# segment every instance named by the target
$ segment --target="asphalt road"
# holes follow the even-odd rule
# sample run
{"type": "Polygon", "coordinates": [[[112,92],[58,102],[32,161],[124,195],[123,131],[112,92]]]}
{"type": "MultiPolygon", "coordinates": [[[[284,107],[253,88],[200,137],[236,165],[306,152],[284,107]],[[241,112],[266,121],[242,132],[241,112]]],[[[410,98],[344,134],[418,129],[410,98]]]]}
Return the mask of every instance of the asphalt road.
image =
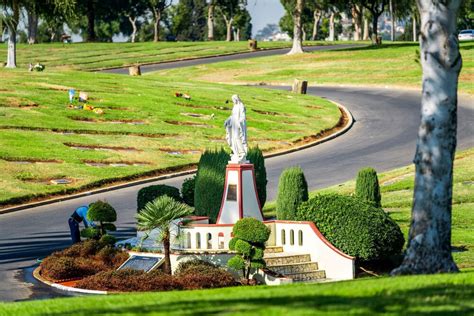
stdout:
{"type": "MultiPolygon", "coordinates": [[[[394,168],[410,164],[413,158],[420,113],[420,92],[394,89],[327,87],[309,88],[308,93],[321,96],[338,102],[346,106],[352,113],[355,119],[353,127],[345,134],[333,140],[305,150],[265,160],[269,182],[267,188],[269,201],[274,199],[279,175],[284,168],[294,165],[302,166],[311,189],[321,188],[354,178],[358,169],[365,166],[372,166],[380,172],[394,168]]],[[[17,276],[26,268],[32,266],[37,258],[48,254],[55,250],[68,246],[70,242],[67,219],[76,207],[104,198],[118,210],[118,237],[127,237],[135,235],[134,216],[136,209],[136,192],[145,185],[132,187],[24,210],[18,212],[0,215],[0,281],[0,301],[31,299],[50,295],[40,293],[22,278],[17,276]]],[[[458,149],[474,147],[474,105],[472,97],[459,97],[458,124],[458,149]]],[[[158,182],[179,187],[185,176],[158,182]]],[[[249,135],[249,141],[252,146],[252,135],[249,135]]]]}

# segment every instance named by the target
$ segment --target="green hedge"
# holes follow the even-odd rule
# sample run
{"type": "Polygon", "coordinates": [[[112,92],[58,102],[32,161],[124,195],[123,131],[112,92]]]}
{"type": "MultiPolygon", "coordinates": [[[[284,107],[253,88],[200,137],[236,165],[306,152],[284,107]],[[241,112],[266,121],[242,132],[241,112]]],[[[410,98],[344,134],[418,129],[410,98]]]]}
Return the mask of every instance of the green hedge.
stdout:
{"type": "Polygon", "coordinates": [[[184,180],[182,186],[181,190],[182,198],[183,201],[190,206],[194,207],[194,200],[196,176],[191,177],[193,178],[188,178],[184,180]]]}
{"type": "Polygon", "coordinates": [[[179,190],[174,187],[166,185],[151,185],[153,186],[144,187],[138,191],[137,200],[137,212],[144,208],[146,204],[161,196],[166,195],[173,198],[178,201],[182,202],[179,190]]]}
{"type": "Polygon", "coordinates": [[[284,170],[281,175],[279,180],[277,198],[276,212],[278,220],[295,220],[296,212],[299,205],[303,202],[308,200],[308,186],[303,171],[300,167],[291,167],[284,170]]]}
{"type": "MultiPolygon", "coordinates": [[[[210,221],[214,223],[217,219],[218,214],[220,209],[225,182],[225,170],[230,158],[229,154],[222,148],[218,150],[206,150],[202,155],[199,162],[195,183],[194,200],[194,204],[196,211],[196,215],[205,216],[210,216],[210,221]]],[[[256,148],[251,148],[247,156],[248,160],[254,164],[258,198],[262,207],[266,200],[266,186],[267,182],[265,165],[263,155],[260,149],[256,148]]]]}
{"type": "Polygon", "coordinates": [[[388,259],[393,256],[400,254],[404,243],[404,237],[399,227],[384,210],[355,197],[338,195],[339,194],[329,194],[325,195],[318,195],[308,201],[301,204],[297,212],[296,220],[307,221],[313,221],[324,236],[336,247],[345,253],[365,261],[388,259]]]}
{"type": "Polygon", "coordinates": [[[230,155],[221,148],[220,150],[206,150],[201,156],[199,163],[196,177],[194,198],[195,210],[196,215],[205,216],[210,216],[210,222],[215,223],[220,209],[223,192],[224,191],[225,173],[226,165],[230,159],[230,155]]]}
{"type": "Polygon", "coordinates": [[[359,198],[373,204],[377,207],[381,207],[381,197],[379,184],[377,174],[373,168],[367,167],[359,170],[356,181],[355,195],[359,198]]]}

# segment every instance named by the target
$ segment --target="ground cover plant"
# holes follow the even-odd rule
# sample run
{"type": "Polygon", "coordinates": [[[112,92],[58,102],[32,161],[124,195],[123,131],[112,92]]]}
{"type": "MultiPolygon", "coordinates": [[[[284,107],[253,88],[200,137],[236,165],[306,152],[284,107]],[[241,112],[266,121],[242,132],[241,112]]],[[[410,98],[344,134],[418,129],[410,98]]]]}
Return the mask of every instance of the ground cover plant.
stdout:
{"type": "MultiPolygon", "coordinates": [[[[397,86],[419,88],[421,81],[421,67],[419,63],[419,44],[415,43],[400,42],[384,44],[380,46],[372,46],[332,51],[317,51],[302,55],[282,56],[274,56],[245,60],[210,64],[180,69],[161,71],[156,75],[179,76],[191,76],[196,80],[244,84],[256,84],[261,83],[290,85],[296,77],[308,80],[308,84],[321,84],[338,85],[343,84],[397,86]]],[[[463,57],[463,66],[459,78],[459,92],[474,94],[474,87],[472,83],[474,79],[474,42],[461,42],[460,51],[463,57]]]]}
{"type": "Polygon", "coordinates": [[[154,175],[196,163],[205,148],[219,147],[225,144],[225,134],[221,124],[230,114],[230,107],[226,102],[235,93],[240,94],[247,107],[248,125],[251,146],[257,146],[267,152],[276,149],[286,148],[304,137],[337,125],[340,115],[339,110],[330,102],[310,96],[298,96],[285,92],[184,81],[178,84],[173,79],[150,76],[134,77],[72,71],[59,71],[29,72],[20,69],[14,70],[0,69],[0,158],[1,180],[0,204],[18,202],[55,193],[69,193],[75,190],[94,187],[113,181],[132,179],[144,175],[154,175]],[[70,88],[88,93],[90,105],[103,109],[104,114],[68,108],[68,92],[70,88]],[[66,179],[70,184],[52,185],[51,179],[66,179]],[[175,96],[177,92],[190,94],[191,100],[175,96]]]}
{"type": "MultiPolygon", "coordinates": [[[[24,44],[17,44],[17,63],[18,67],[27,69],[29,63],[35,64],[39,62],[45,65],[46,69],[53,68],[72,70],[94,70],[126,66],[139,64],[152,63],[193,58],[245,52],[249,51],[248,45],[246,41],[234,42],[225,42],[214,41],[210,42],[162,42],[154,43],[150,42],[132,43],[77,43],[73,44],[51,43],[30,45],[24,44]]],[[[266,49],[290,47],[292,43],[284,42],[258,42],[259,49],[266,49]]],[[[320,45],[339,44],[321,41],[304,43],[308,45],[320,45]]],[[[6,45],[0,45],[0,56],[6,56],[6,45]]]]}
{"type": "Polygon", "coordinates": [[[203,314],[254,315],[289,315],[342,314],[369,315],[385,313],[395,315],[421,314],[456,315],[469,315],[474,311],[474,270],[470,269],[457,274],[447,274],[395,277],[368,278],[342,282],[318,284],[297,284],[274,286],[237,287],[196,291],[175,291],[159,293],[143,293],[119,295],[81,297],[62,299],[32,301],[13,303],[0,303],[0,315],[43,315],[47,314],[62,315],[66,314],[83,315],[115,314],[142,315],[172,314],[189,315],[203,314]]]}
{"type": "Polygon", "coordinates": [[[128,258],[128,254],[114,248],[107,242],[92,240],[88,240],[83,242],[75,244],[61,251],[55,252],[43,260],[41,264],[41,275],[53,281],[81,278],[95,274],[104,271],[114,271],[128,258]]]}

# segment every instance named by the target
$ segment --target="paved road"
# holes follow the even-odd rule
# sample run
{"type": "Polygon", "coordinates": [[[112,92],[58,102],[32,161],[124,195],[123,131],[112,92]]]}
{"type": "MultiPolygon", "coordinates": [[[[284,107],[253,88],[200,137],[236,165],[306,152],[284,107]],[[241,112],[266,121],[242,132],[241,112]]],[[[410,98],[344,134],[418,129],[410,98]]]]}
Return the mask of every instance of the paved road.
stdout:
{"type": "MultiPolygon", "coordinates": [[[[141,72],[143,73],[162,70],[207,64],[225,61],[246,59],[258,57],[264,57],[285,54],[289,52],[291,48],[278,49],[262,50],[253,52],[249,52],[215,57],[210,57],[179,61],[175,61],[144,65],[141,66],[141,72]]],[[[339,45],[315,46],[310,46],[304,47],[306,52],[331,50],[351,48],[365,46],[360,44],[341,44],[339,45]]],[[[122,68],[112,69],[101,71],[107,73],[124,74],[128,74],[128,68],[122,68]]]]}
{"type": "MultiPolygon", "coordinates": [[[[381,171],[410,164],[414,153],[417,129],[419,122],[419,107],[420,97],[418,92],[390,89],[375,89],[326,87],[324,88],[310,88],[309,93],[337,101],[347,106],[355,117],[355,124],[347,133],[332,141],[298,152],[283,156],[271,158],[266,161],[268,176],[268,195],[270,200],[275,197],[278,178],[283,168],[292,165],[300,165],[304,170],[311,190],[339,183],[354,177],[358,169],[364,166],[372,166],[381,171]]],[[[32,291],[30,286],[13,278],[21,269],[33,265],[36,258],[49,254],[53,250],[67,246],[69,242],[67,218],[75,207],[100,199],[107,199],[118,211],[119,217],[118,224],[120,237],[127,237],[134,234],[134,217],[136,206],[136,193],[143,186],[137,186],[40,207],[0,216],[0,300],[11,300],[26,299],[39,294],[32,291]]],[[[474,106],[472,98],[460,98],[459,111],[458,149],[474,147],[474,106]]],[[[179,186],[184,177],[159,182],[179,186]]]]}

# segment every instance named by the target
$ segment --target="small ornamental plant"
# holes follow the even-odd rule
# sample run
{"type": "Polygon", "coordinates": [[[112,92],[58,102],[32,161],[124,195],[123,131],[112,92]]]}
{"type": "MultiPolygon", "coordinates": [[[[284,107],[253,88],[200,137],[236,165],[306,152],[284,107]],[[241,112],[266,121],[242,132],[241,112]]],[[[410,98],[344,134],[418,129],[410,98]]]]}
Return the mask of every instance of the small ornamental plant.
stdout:
{"type": "Polygon", "coordinates": [[[227,265],[234,270],[242,272],[243,278],[242,284],[250,284],[250,273],[252,269],[256,270],[257,269],[265,268],[266,264],[263,258],[264,257],[265,243],[268,239],[270,235],[270,229],[261,222],[253,218],[244,218],[238,221],[237,221],[233,228],[233,237],[229,243],[229,249],[238,252],[235,256],[228,261],[227,265]]]}
{"type": "Polygon", "coordinates": [[[117,215],[115,209],[108,203],[100,200],[89,205],[89,209],[87,213],[87,219],[94,222],[98,224],[96,227],[89,227],[82,230],[81,233],[82,236],[91,239],[107,239],[108,243],[112,243],[112,236],[106,238],[108,231],[116,231],[116,226],[112,223],[117,220],[117,215]]]}
{"type": "Polygon", "coordinates": [[[376,207],[381,207],[381,197],[379,184],[377,174],[373,168],[367,167],[359,170],[356,181],[355,195],[360,199],[361,199],[372,204],[376,207]]]}

